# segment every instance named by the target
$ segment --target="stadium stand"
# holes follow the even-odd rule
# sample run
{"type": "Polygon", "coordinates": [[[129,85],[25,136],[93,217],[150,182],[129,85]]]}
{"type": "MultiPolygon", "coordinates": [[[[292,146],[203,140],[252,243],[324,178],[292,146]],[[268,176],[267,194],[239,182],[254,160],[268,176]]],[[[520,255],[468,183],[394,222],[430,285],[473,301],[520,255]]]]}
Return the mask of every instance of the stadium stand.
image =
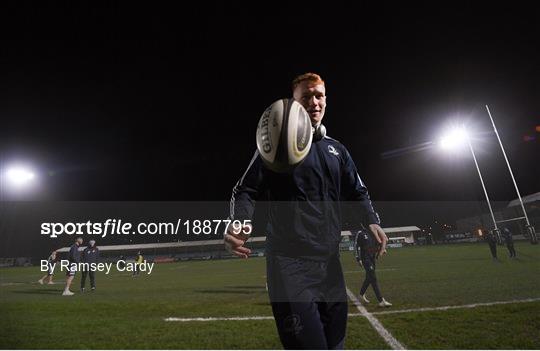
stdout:
{"type": "MultiPolygon", "coordinates": [[[[126,257],[128,261],[134,257],[138,251],[142,251],[143,255],[147,261],[162,263],[191,260],[223,259],[235,257],[226,251],[223,244],[223,240],[203,240],[201,241],[171,242],[167,243],[154,243],[99,246],[101,259],[105,262],[110,261],[116,261],[120,255],[126,257]]],[[[417,226],[410,226],[406,227],[384,228],[391,242],[400,243],[397,247],[415,243],[415,235],[421,231],[417,226]]],[[[266,237],[253,237],[248,240],[247,246],[252,250],[252,256],[264,256],[264,250],[266,241],[266,237]]],[[[341,234],[343,238],[339,248],[343,251],[353,251],[354,238],[352,231],[343,231],[341,234]]],[[[69,247],[64,247],[56,251],[62,255],[69,252],[69,247]]],[[[83,250],[84,246],[78,249],[83,250]]]]}

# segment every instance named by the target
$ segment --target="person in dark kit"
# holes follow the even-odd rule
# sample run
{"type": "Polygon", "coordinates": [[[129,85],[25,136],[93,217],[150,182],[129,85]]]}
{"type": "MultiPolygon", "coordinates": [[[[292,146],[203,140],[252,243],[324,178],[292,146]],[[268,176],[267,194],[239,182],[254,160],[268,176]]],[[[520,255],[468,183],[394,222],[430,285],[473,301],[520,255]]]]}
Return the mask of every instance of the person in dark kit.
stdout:
{"type": "Polygon", "coordinates": [[[83,240],[81,237],[78,237],[75,242],[70,248],[68,259],[70,264],[66,272],[66,276],[67,276],[65,288],[62,294],[64,296],[70,296],[75,294],[69,290],[70,288],[76,272],[76,269],[71,266],[72,263],[80,263],[80,255],[79,248],[81,244],[82,246],[83,240]]]}
{"type": "Polygon", "coordinates": [[[125,269],[126,266],[125,261],[125,257],[124,255],[120,255],[118,261],[117,260],[117,265],[118,265],[120,269],[125,269]]]}
{"type": "Polygon", "coordinates": [[[516,258],[516,252],[514,248],[513,238],[512,233],[507,227],[504,227],[502,231],[502,235],[505,241],[507,248],[509,252],[510,258],[516,258]]]}
{"type": "Polygon", "coordinates": [[[380,291],[375,271],[376,267],[376,260],[379,254],[381,244],[368,232],[364,230],[359,230],[355,236],[355,257],[357,262],[362,265],[366,273],[365,278],[360,290],[360,297],[363,302],[367,304],[370,302],[365,295],[369,286],[371,285],[378,301],[380,307],[389,307],[393,305],[384,299],[380,291]]]}
{"type": "MultiPolygon", "coordinates": [[[[341,226],[342,200],[352,205],[358,226],[364,225],[382,242],[380,253],[385,253],[387,237],[380,226],[380,220],[372,205],[367,189],[358,174],[353,160],[345,146],[326,135],[321,124],[326,109],[326,94],[325,83],[318,74],[306,73],[293,80],[293,98],[305,108],[311,120],[313,133],[313,143],[304,161],[289,173],[276,173],[265,167],[257,150],[247,169],[232,191],[230,220],[249,221],[240,228],[228,227],[224,236],[224,242],[228,251],[239,257],[248,258],[252,251],[244,246],[252,230],[264,230],[267,235],[266,254],[268,292],[276,325],[281,342],[285,349],[343,349],[348,315],[347,293],[339,256],[339,245],[341,238],[341,226]],[[261,210],[263,204],[265,221],[250,223],[261,210]]],[[[292,105],[290,100],[285,104],[292,105]]]]}
{"type": "MultiPolygon", "coordinates": [[[[86,263],[92,264],[93,263],[97,263],[99,258],[99,250],[95,244],[96,244],[95,240],[90,240],[88,245],[83,251],[81,257],[81,262],[86,263]]],[[[81,292],[85,292],[85,285],[87,276],[89,275],[90,281],[91,291],[95,291],[96,287],[95,280],[95,270],[89,269],[91,270],[82,270],[81,287],[81,292]]]]}
{"type": "Polygon", "coordinates": [[[493,260],[498,260],[497,255],[497,249],[496,244],[497,246],[497,240],[494,232],[492,231],[488,231],[488,232],[486,235],[485,239],[489,246],[493,260]]]}
{"type": "Polygon", "coordinates": [[[139,266],[143,263],[144,259],[142,255],[141,251],[139,251],[136,256],[135,259],[134,271],[132,275],[134,278],[134,276],[138,276],[140,272],[139,266]]]}

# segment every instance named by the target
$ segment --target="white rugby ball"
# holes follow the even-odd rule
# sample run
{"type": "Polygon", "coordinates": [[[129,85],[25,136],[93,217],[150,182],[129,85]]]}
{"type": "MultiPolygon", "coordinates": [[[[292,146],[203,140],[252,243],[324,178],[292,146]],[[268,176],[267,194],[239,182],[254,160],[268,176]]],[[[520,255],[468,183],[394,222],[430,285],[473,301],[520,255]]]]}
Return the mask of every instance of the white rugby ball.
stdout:
{"type": "Polygon", "coordinates": [[[282,99],[275,102],[266,109],[261,117],[257,128],[256,137],[257,148],[265,165],[272,171],[280,173],[290,172],[303,161],[309,152],[312,142],[313,135],[311,122],[308,114],[304,107],[293,99],[282,99]]]}

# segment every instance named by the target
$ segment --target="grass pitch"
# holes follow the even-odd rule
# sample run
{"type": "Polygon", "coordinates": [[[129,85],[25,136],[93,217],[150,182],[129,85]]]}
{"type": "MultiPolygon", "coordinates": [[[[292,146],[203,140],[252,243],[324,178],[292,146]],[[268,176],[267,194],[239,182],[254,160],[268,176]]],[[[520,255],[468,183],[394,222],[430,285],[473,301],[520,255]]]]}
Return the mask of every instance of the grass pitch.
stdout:
{"type": "MultiPolygon", "coordinates": [[[[56,285],[39,285],[35,282],[42,276],[38,267],[0,269],[0,348],[59,349],[151,349],[281,349],[273,320],[166,322],[163,318],[232,317],[271,316],[265,285],[265,258],[251,258],[247,260],[196,261],[156,265],[152,274],[133,278],[127,273],[97,274],[97,292],[78,293],[80,274],[75,278],[73,289],[77,294],[71,297],[61,296],[64,278],[62,273],[57,274],[56,285]]],[[[540,298],[540,247],[524,242],[517,242],[518,260],[509,260],[505,247],[498,247],[500,262],[492,262],[487,245],[481,244],[423,247],[392,249],[378,264],[378,275],[384,296],[394,304],[390,311],[540,298]]],[[[408,348],[453,349],[536,349],[540,348],[540,301],[467,308],[387,314],[376,314],[382,311],[373,304],[366,306],[393,336],[408,348]]],[[[350,316],[348,325],[346,349],[387,349],[388,345],[362,316],[350,316]]],[[[365,272],[355,263],[351,253],[343,253],[342,260],[348,288],[357,293],[365,272]]],[[[350,303],[349,313],[357,313],[356,307],[350,303]]],[[[367,295],[375,301],[370,289],[367,295]]]]}

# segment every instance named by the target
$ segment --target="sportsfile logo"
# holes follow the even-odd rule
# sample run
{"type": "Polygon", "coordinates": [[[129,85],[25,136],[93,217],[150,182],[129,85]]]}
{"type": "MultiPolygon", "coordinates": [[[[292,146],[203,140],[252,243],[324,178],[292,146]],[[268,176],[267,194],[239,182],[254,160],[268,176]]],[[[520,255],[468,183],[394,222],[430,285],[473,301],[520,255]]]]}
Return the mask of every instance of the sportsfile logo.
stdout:
{"type": "Polygon", "coordinates": [[[41,235],[50,235],[50,238],[56,238],[60,235],[64,234],[71,235],[81,235],[85,234],[92,235],[99,235],[103,238],[110,234],[123,235],[134,234],[138,233],[143,234],[177,234],[180,223],[180,219],[175,227],[173,223],[140,223],[137,227],[137,231],[132,231],[133,226],[132,223],[124,222],[120,219],[108,219],[104,222],[71,222],[63,223],[57,222],[41,223],[41,235]]]}
{"type": "Polygon", "coordinates": [[[235,228],[242,228],[250,224],[251,220],[209,219],[179,219],[175,222],[141,222],[134,226],[131,222],[126,222],[120,219],[108,219],[103,222],[69,222],[65,223],[59,222],[47,222],[41,223],[41,235],[47,235],[51,238],[56,238],[60,235],[98,235],[104,238],[108,235],[171,235],[217,235],[221,236],[227,227],[231,225],[235,228]]]}

